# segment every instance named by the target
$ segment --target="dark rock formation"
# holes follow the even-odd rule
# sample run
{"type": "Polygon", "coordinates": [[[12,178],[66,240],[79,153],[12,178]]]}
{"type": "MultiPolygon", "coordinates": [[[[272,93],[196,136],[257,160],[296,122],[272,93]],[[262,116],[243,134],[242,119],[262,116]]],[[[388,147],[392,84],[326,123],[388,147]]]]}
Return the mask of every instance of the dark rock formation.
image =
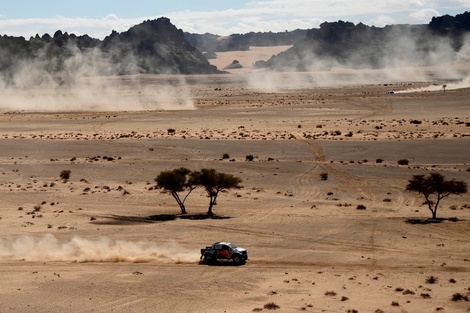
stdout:
{"type": "Polygon", "coordinates": [[[186,74],[217,73],[216,67],[210,65],[201,52],[192,46],[184,39],[184,35],[182,30],[178,29],[166,18],[160,18],[156,20],[149,20],[141,24],[134,26],[127,31],[120,34],[114,32],[103,40],[102,46],[102,50],[108,54],[114,63],[119,63],[125,60],[120,70],[124,73],[132,72],[132,68],[138,69],[146,73],[161,74],[186,74]],[[125,59],[128,55],[133,56],[134,60],[125,59]]]}
{"type": "Polygon", "coordinates": [[[0,79],[9,84],[14,82],[15,73],[25,67],[35,68],[37,72],[49,73],[57,82],[62,83],[82,71],[84,75],[108,75],[142,73],[163,74],[201,74],[218,73],[216,67],[211,65],[199,50],[190,45],[184,38],[183,31],[178,29],[166,18],[146,21],[122,33],[113,32],[102,41],[92,38],[87,35],[79,36],[58,30],[53,36],[46,34],[41,37],[38,35],[31,37],[29,41],[22,37],[0,36],[0,79]]]}
{"type": "Polygon", "coordinates": [[[240,69],[244,67],[239,63],[239,61],[238,60],[234,60],[234,61],[223,69],[224,70],[236,69],[240,69]]]}
{"type": "Polygon", "coordinates": [[[452,17],[447,16],[433,19],[429,25],[394,25],[381,28],[367,26],[361,23],[357,24],[341,21],[321,24],[319,29],[311,29],[308,33],[306,39],[296,44],[291,48],[273,57],[265,62],[256,62],[254,66],[281,70],[294,70],[301,71],[329,69],[334,66],[339,66],[353,68],[378,68],[398,66],[421,65],[430,65],[452,61],[464,43],[464,39],[470,28],[470,13],[466,13],[452,17]]]}
{"type": "Polygon", "coordinates": [[[197,34],[185,33],[185,37],[191,45],[198,48],[200,51],[211,52],[242,51],[248,51],[250,46],[269,46],[292,45],[304,39],[305,39],[308,30],[298,30],[275,33],[271,32],[252,32],[245,34],[233,34],[227,37],[223,37],[207,33],[205,34],[197,34]]]}

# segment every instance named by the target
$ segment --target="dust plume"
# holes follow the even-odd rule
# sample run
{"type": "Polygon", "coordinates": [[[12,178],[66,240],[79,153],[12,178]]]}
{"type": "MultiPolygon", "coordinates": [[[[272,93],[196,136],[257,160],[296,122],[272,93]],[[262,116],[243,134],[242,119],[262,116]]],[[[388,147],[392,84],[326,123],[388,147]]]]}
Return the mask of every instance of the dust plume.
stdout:
{"type": "Polygon", "coordinates": [[[60,242],[56,237],[51,234],[47,234],[40,238],[36,238],[29,236],[25,236],[19,237],[13,240],[0,240],[0,259],[5,260],[48,261],[79,262],[132,262],[136,263],[147,262],[151,262],[168,264],[187,263],[195,263],[199,260],[199,256],[197,252],[188,250],[175,243],[157,244],[152,242],[144,241],[134,242],[122,240],[114,240],[104,237],[94,240],[87,239],[79,237],[74,237],[67,242],[60,242]]]}
{"type": "MultiPolygon", "coordinates": [[[[461,81],[461,83],[453,83],[447,84],[447,89],[460,88],[467,82],[470,75],[470,36],[462,37],[461,43],[456,49],[457,44],[447,37],[434,36],[422,30],[414,30],[405,26],[400,26],[396,30],[374,29],[356,25],[337,33],[350,35],[332,42],[327,41],[332,37],[317,35],[313,32],[311,37],[266,61],[259,61],[264,65],[254,70],[252,75],[247,78],[248,84],[254,89],[272,92],[293,89],[302,89],[316,87],[321,87],[410,82],[428,82],[461,81]]],[[[331,23],[324,28],[333,27],[336,23],[331,23]]],[[[320,35],[323,30],[319,29],[320,35]]]]}
{"type": "MultiPolygon", "coordinates": [[[[127,111],[150,110],[190,110],[195,108],[185,77],[181,75],[155,75],[142,74],[143,70],[129,65],[134,63],[130,60],[122,63],[112,62],[108,55],[97,48],[82,51],[71,43],[65,48],[66,56],[61,59],[54,59],[44,51],[36,51],[37,58],[31,59],[23,59],[10,66],[9,70],[0,75],[0,111],[33,111],[37,112],[58,111],[127,111]]],[[[131,53],[125,57],[130,59],[134,58],[131,53]]],[[[0,50],[0,55],[7,52],[0,50]]]]}

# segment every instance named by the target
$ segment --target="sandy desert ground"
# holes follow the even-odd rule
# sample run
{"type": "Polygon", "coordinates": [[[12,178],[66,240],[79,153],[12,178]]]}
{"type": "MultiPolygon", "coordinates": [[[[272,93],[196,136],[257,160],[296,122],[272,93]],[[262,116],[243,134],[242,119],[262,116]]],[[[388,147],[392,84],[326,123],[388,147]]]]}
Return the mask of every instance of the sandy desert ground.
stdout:
{"type": "Polygon", "coordinates": [[[451,301],[454,294],[470,297],[470,195],[448,197],[442,202],[438,215],[445,219],[439,223],[420,223],[431,216],[419,195],[403,190],[411,175],[435,172],[470,183],[470,88],[442,90],[441,85],[450,81],[437,82],[433,92],[389,93],[434,85],[423,81],[378,79],[370,72],[371,83],[338,69],[328,80],[349,83],[332,87],[308,74],[270,74],[268,81],[252,73],[183,77],[169,77],[143,76],[115,79],[118,84],[76,111],[62,102],[45,111],[51,91],[38,89],[30,101],[41,100],[40,109],[10,108],[0,114],[0,275],[0,312],[270,312],[270,303],[279,312],[469,312],[469,301],[451,301]],[[183,217],[171,196],[154,189],[154,180],[160,171],[183,166],[193,169],[212,168],[241,177],[243,188],[222,193],[214,210],[217,218],[204,218],[208,201],[201,189],[194,191],[187,201],[188,215],[183,217]],[[248,249],[250,259],[245,266],[199,264],[199,249],[216,241],[230,241],[248,249]],[[167,97],[157,97],[162,109],[152,108],[152,94],[163,90],[162,84],[173,86],[167,97]],[[58,178],[64,168],[72,172],[69,181],[58,178]],[[98,106],[112,94],[114,98],[105,106],[98,106]],[[409,159],[409,165],[397,165],[399,159],[409,159]],[[328,173],[328,180],[321,180],[320,173],[328,173]],[[86,105],[92,105],[97,111],[87,111],[86,105]],[[246,155],[254,155],[254,161],[246,161],[246,155]],[[119,110],[112,110],[114,101],[119,104],[119,110]]]}

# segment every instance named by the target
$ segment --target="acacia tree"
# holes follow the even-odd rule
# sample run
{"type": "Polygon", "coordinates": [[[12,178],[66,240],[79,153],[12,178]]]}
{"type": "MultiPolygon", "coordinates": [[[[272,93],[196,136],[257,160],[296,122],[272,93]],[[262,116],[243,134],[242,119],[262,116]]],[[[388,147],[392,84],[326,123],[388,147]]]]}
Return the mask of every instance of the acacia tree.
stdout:
{"type": "Polygon", "coordinates": [[[421,193],[425,198],[424,204],[427,204],[432,214],[432,219],[436,219],[438,206],[441,200],[453,194],[459,195],[467,192],[467,185],[464,181],[446,180],[443,175],[436,173],[431,173],[427,176],[423,175],[413,175],[413,178],[409,180],[405,190],[421,193]]]}
{"type": "Polygon", "coordinates": [[[162,189],[172,195],[180,207],[182,215],[187,213],[184,202],[192,191],[196,188],[196,185],[193,185],[189,178],[190,170],[186,168],[182,167],[177,169],[166,171],[161,172],[155,179],[158,188],[162,189]],[[179,193],[187,190],[188,191],[182,200],[179,193]]]}
{"type": "Polygon", "coordinates": [[[202,186],[205,190],[209,198],[208,216],[213,216],[213,206],[216,205],[217,198],[220,191],[235,188],[240,188],[239,184],[243,181],[239,178],[230,174],[218,172],[214,169],[202,169],[199,171],[194,172],[189,176],[191,176],[190,180],[192,184],[202,186]]]}

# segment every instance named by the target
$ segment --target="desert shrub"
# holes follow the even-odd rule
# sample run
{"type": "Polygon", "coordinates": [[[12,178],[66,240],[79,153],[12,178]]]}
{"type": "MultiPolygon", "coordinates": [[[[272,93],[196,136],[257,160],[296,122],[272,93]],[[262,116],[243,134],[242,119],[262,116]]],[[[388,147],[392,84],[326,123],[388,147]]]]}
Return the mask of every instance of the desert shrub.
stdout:
{"type": "Polygon", "coordinates": [[[270,303],[266,303],[263,307],[264,309],[271,310],[275,310],[280,308],[280,306],[273,302],[268,302],[270,303]]]}
{"type": "Polygon", "coordinates": [[[427,299],[431,298],[430,294],[426,293],[421,293],[421,295],[420,295],[423,299],[427,299]]]}
{"type": "Polygon", "coordinates": [[[464,295],[460,293],[454,293],[451,298],[452,301],[469,301],[469,299],[467,295],[464,295]]]}
{"type": "Polygon", "coordinates": [[[349,300],[349,298],[345,296],[342,296],[341,299],[341,301],[345,301],[349,300]]]}
{"type": "Polygon", "coordinates": [[[410,122],[411,124],[415,124],[418,125],[422,123],[422,121],[418,120],[411,120],[410,122]]]}
{"type": "Polygon", "coordinates": [[[71,174],[71,170],[62,170],[60,173],[60,178],[65,180],[69,179],[71,174]]]}
{"type": "Polygon", "coordinates": [[[403,295],[413,295],[416,293],[414,291],[407,289],[403,291],[403,295]]]}
{"type": "Polygon", "coordinates": [[[324,172],[320,174],[320,176],[321,180],[325,181],[328,180],[328,173],[326,172],[324,172]]]}
{"type": "Polygon", "coordinates": [[[395,301],[392,301],[391,306],[399,306],[399,303],[395,301]]]}
{"type": "Polygon", "coordinates": [[[376,313],[384,313],[386,312],[380,309],[377,309],[373,312],[376,313]]]}
{"type": "Polygon", "coordinates": [[[353,132],[351,131],[350,131],[346,134],[344,135],[347,137],[352,137],[353,136],[353,132]]]}
{"type": "Polygon", "coordinates": [[[37,204],[39,205],[35,205],[33,208],[34,212],[38,212],[42,209],[41,205],[37,204]]]}
{"type": "Polygon", "coordinates": [[[400,165],[407,165],[409,164],[409,160],[407,159],[401,159],[396,162],[400,165]]]}
{"type": "Polygon", "coordinates": [[[228,153],[223,153],[223,154],[222,158],[225,159],[229,159],[230,157],[228,153]]]}
{"type": "Polygon", "coordinates": [[[172,128],[168,128],[170,129],[167,129],[168,134],[173,134],[177,131],[176,130],[172,128]]]}
{"type": "Polygon", "coordinates": [[[402,292],[404,289],[400,287],[398,287],[394,290],[397,292],[402,292]]]}
{"type": "Polygon", "coordinates": [[[456,283],[456,280],[452,278],[450,280],[449,278],[449,283],[456,283]]]}
{"type": "Polygon", "coordinates": [[[251,311],[255,312],[259,312],[262,311],[262,308],[255,308],[251,311]]]}
{"type": "Polygon", "coordinates": [[[359,210],[366,210],[366,206],[365,206],[361,204],[359,205],[357,205],[356,209],[359,210]]]}
{"type": "Polygon", "coordinates": [[[376,161],[376,163],[382,163],[383,161],[383,159],[379,158],[377,158],[376,161]]]}
{"type": "Polygon", "coordinates": [[[429,284],[435,284],[438,280],[438,278],[434,276],[430,276],[426,279],[426,283],[429,284]]]}
{"type": "Polygon", "coordinates": [[[246,161],[253,161],[254,160],[254,156],[250,154],[251,155],[247,155],[246,157],[246,161]]]}
{"type": "Polygon", "coordinates": [[[334,291],[326,291],[324,295],[327,296],[335,296],[338,294],[334,291]]]}

